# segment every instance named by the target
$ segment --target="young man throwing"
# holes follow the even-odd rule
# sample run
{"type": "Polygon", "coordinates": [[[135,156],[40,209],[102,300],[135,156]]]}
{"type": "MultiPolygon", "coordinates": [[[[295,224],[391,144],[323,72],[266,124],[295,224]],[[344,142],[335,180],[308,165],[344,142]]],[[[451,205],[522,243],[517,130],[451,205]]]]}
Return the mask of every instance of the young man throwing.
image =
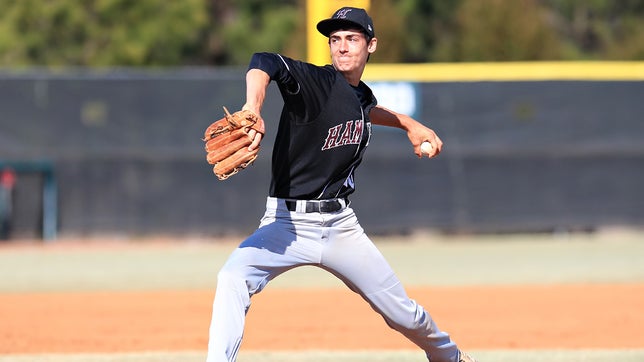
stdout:
{"type": "MultiPolygon", "coordinates": [[[[318,22],[317,29],[329,39],[332,64],[321,67],[287,58],[277,54],[261,53],[253,54],[246,77],[247,96],[243,108],[260,115],[270,80],[276,82],[284,100],[272,157],[272,177],[264,215],[257,230],[239,245],[219,272],[216,295],[214,299],[207,362],[235,362],[242,339],[245,319],[253,295],[260,292],[272,279],[293,268],[305,265],[313,265],[332,273],[363,298],[387,323],[421,348],[431,362],[465,362],[474,360],[459,350],[448,334],[440,330],[426,310],[408,297],[401,283],[383,256],[362,229],[347,198],[355,191],[354,175],[370,140],[372,124],[401,128],[406,132],[417,156],[434,157],[441,152],[442,142],[435,132],[409,117],[378,106],[375,97],[361,78],[369,57],[378,47],[372,20],[364,9],[345,7],[336,11],[332,18],[318,22]],[[421,152],[421,144],[427,140],[433,146],[428,154],[421,152]]],[[[251,130],[250,135],[253,139],[250,149],[258,147],[264,132],[264,122],[259,116],[259,132],[251,130]]]]}

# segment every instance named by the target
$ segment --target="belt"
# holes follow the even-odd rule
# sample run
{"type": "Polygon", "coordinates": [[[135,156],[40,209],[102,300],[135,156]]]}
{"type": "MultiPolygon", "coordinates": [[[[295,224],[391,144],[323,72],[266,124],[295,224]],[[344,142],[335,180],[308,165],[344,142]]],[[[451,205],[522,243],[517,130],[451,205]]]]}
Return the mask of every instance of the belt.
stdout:
{"type": "Polygon", "coordinates": [[[348,200],[344,198],[339,199],[317,200],[285,200],[286,208],[290,211],[294,211],[308,213],[329,213],[339,211],[345,208],[349,204],[348,200]]]}

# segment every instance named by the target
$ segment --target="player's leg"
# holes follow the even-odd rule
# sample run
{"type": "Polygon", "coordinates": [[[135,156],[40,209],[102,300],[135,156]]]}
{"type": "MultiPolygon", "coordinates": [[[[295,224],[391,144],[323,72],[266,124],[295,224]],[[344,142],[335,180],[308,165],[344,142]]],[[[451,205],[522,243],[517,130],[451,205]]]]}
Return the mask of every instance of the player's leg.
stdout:
{"type": "Polygon", "coordinates": [[[319,228],[299,226],[296,234],[294,224],[298,220],[292,220],[287,210],[276,209],[270,202],[259,228],[234,250],[218,274],[216,294],[214,298],[210,331],[207,362],[230,362],[235,360],[243,335],[246,314],[251,304],[251,297],[262,290],[268,282],[287,270],[300,265],[315,263],[319,262],[321,251],[320,243],[314,240],[319,238],[319,228]]]}
{"type": "Polygon", "coordinates": [[[381,253],[366,235],[350,209],[340,214],[329,235],[329,241],[323,252],[322,266],[343,280],[347,286],[360,295],[384,318],[388,325],[401,333],[425,351],[432,361],[458,361],[458,350],[456,345],[445,332],[441,331],[427,311],[413,300],[409,298],[401,283],[390,266],[381,253]]]}

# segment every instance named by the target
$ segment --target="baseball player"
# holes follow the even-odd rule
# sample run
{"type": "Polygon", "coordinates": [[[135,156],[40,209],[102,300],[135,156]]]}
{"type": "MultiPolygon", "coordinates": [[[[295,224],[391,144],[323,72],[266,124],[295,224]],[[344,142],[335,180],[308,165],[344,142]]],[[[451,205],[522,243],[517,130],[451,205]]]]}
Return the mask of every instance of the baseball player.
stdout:
{"type": "Polygon", "coordinates": [[[370,55],[376,50],[377,44],[372,20],[364,9],[345,7],[336,11],[332,17],[317,23],[317,28],[328,40],[333,64],[321,67],[269,53],[257,53],[252,56],[246,76],[246,102],[242,109],[254,112],[259,118],[259,130],[250,130],[251,143],[249,150],[259,147],[265,128],[260,115],[269,81],[276,81],[284,101],[272,157],[272,175],[265,213],[257,230],[239,245],[219,272],[210,328],[207,362],[235,361],[242,341],[245,319],[253,295],[260,292],[270,281],[290,269],[305,265],[317,266],[333,274],[364,299],[389,325],[421,348],[431,362],[466,362],[475,360],[459,350],[448,334],[439,329],[426,310],[409,297],[387,261],[365,233],[351,207],[348,198],[355,190],[354,176],[369,142],[373,124],[399,128],[406,132],[417,156],[434,157],[441,152],[442,142],[435,132],[409,117],[379,106],[370,88],[360,80],[370,55]],[[432,144],[431,150],[422,152],[421,145],[425,140],[432,144]]]}

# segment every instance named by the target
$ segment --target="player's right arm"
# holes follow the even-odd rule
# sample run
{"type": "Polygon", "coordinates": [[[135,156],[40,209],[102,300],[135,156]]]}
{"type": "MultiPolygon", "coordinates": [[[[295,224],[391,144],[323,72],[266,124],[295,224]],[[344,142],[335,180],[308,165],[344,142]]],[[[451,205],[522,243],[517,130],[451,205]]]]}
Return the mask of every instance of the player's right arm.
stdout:
{"type": "Polygon", "coordinates": [[[433,157],[437,156],[441,151],[443,145],[442,141],[435,132],[418,121],[405,114],[398,113],[379,105],[371,109],[370,116],[372,124],[398,128],[407,132],[407,135],[414,149],[415,154],[419,157],[423,157],[423,153],[421,150],[421,145],[425,140],[431,143],[433,152],[427,155],[433,157]]]}

